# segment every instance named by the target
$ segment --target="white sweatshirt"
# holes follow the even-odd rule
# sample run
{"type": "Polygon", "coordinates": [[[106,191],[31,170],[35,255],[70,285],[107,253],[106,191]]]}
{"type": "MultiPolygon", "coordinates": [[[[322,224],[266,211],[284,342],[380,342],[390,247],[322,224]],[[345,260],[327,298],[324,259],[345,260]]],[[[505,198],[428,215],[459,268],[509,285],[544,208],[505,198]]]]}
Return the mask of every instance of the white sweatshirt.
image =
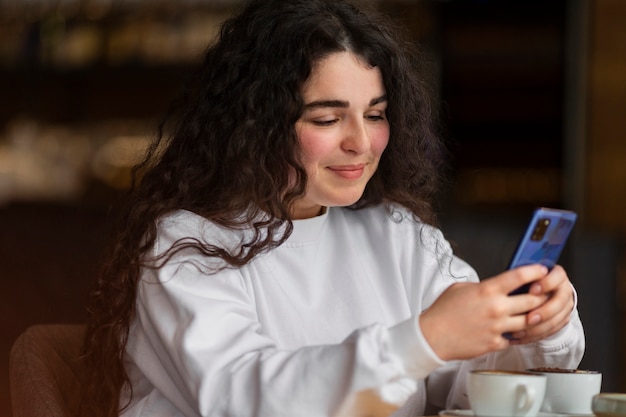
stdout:
{"type": "MultiPolygon", "coordinates": [[[[355,211],[331,207],[326,214],[310,219],[294,221],[294,232],[283,245],[258,256],[242,268],[229,268],[216,273],[209,272],[216,261],[191,250],[182,250],[159,269],[143,269],[138,288],[136,317],[132,324],[126,352],[127,365],[134,393],[123,417],[155,416],[312,417],[333,415],[348,396],[369,388],[377,391],[384,400],[403,405],[393,416],[419,415],[445,408],[468,408],[464,379],[469,369],[480,368],[523,369],[544,366],[576,368],[584,352],[584,335],[576,309],[568,326],[549,338],[534,344],[511,347],[505,351],[462,362],[444,362],[436,356],[422,335],[416,318],[452,283],[478,280],[474,270],[454,254],[438,229],[414,221],[404,209],[396,209],[391,216],[382,206],[355,211]]],[[[220,227],[192,213],[181,210],[161,220],[154,254],[164,253],[176,240],[192,238],[236,249],[241,233],[220,227]]],[[[129,399],[125,390],[122,405],[129,399]]]]}

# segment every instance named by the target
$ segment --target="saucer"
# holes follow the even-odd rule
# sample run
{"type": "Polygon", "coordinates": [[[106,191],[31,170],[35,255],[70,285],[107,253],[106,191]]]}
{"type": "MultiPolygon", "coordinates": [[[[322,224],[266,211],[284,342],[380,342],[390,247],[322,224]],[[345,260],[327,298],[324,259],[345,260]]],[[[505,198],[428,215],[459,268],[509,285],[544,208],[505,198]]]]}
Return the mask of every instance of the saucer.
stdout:
{"type": "MultiPolygon", "coordinates": [[[[443,410],[439,412],[439,416],[456,417],[481,417],[474,414],[474,412],[470,409],[451,409],[449,410],[443,410]]],[[[563,415],[561,414],[550,413],[539,411],[535,417],[563,417],[563,415]]],[[[502,416],[505,417],[510,417],[508,416],[502,416]]]]}
{"type": "Polygon", "coordinates": [[[593,397],[592,408],[595,414],[600,417],[615,417],[626,416],[626,393],[600,393],[593,397]]]}

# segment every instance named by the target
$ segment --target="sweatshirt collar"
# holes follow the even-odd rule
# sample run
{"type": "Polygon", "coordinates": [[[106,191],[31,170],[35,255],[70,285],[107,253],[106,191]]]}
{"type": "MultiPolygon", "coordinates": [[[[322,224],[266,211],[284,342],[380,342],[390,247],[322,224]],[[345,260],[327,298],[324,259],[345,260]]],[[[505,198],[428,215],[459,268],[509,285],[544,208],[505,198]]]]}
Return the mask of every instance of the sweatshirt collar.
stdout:
{"type": "Polygon", "coordinates": [[[293,225],[293,232],[285,243],[290,244],[304,243],[317,240],[329,218],[329,214],[332,210],[332,208],[327,208],[322,214],[311,218],[292,221],[293,225]]]}

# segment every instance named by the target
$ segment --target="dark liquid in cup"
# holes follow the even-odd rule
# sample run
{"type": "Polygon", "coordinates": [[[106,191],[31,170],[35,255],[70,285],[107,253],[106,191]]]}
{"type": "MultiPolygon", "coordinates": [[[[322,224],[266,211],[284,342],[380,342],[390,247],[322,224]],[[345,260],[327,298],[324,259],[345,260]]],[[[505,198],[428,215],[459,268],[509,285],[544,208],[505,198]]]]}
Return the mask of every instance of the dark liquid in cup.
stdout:
{"type": "Polygon", "coordinates": [[[531,372],[553,373],[557,373],[586,374],[590,374],[597,373],[597,371],[585,370],[573,369],[569,369],[550,367],[542,367],[538,368],[527,369],[531,372]]]}

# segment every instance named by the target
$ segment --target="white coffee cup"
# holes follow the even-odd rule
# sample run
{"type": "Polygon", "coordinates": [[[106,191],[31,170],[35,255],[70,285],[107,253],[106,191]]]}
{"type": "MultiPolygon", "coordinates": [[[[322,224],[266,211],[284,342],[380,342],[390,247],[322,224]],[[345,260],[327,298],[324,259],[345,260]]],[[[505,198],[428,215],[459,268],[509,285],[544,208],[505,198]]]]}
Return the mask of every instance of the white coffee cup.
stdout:
{"type": "Polygon", "coordinates": [[[475,370],[470,372],[468,382],[468,397],[473,413],[481,417],[533,417],[537,415],[544,398],[546,383],[546,376],[539,373],[499,370],[475,370]]]}
{"type": "Polygon", "coordinates": [[[541,411],[552,413],[592,415],[592,401],[594,396],[600,392],[601,388],[602,373],[594,371],[576,370],[553,368],[536,368],[528,371],[541,373],[546,376],[546,391],[541,409],[541,411]]]}

